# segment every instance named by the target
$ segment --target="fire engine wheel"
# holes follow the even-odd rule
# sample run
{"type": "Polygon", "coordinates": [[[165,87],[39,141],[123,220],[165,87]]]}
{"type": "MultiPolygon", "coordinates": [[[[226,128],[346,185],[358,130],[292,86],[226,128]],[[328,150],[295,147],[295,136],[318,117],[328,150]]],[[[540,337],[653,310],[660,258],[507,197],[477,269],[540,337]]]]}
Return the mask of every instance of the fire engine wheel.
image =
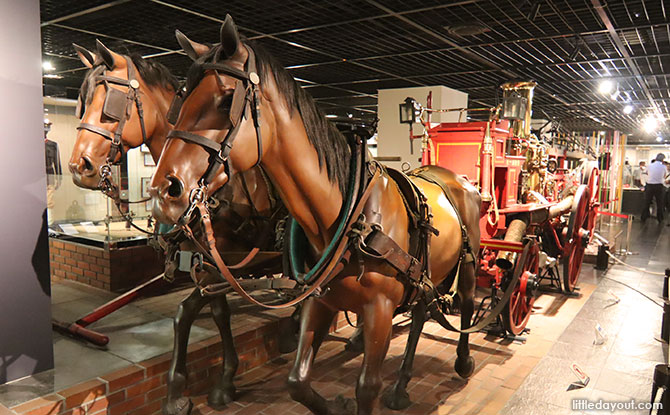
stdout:
{"type": "Polygon", "coordinates": [[[588,212],[588,220],[589,242],[592,240],[595,227],[596,218],[597,214],[599,189],[600,184],[599,181],[600,173],[596,162],[592,160],[587,167],[583,180],[583,184],[587,185],[590,196],[588,212]]]}
{"type": "Polygon", "coordinates": [[[529,242],[532,244],[527,259],[524,264],[520,263],[520,257],[516,264],[515,269],[522,266],[522,270],[517,287],[502,311],[502,318],[504,327],[510,334],[519,335],[524,331],[531,314],[533,304],[537,295],[539,284],[538,274],[539,270],[539,246],[534,242],[529,242]]]}
{"type": "Polygon", "coordinates": [[[590,238],[589,225],[589,210],[590,194],[587,185],[580,185],[575,194],[569,218],[566,240],[563,253],[563,287],[564,291],[570,293],[574,291],[577,285],[585,249],[588,244],[590,238]]]}

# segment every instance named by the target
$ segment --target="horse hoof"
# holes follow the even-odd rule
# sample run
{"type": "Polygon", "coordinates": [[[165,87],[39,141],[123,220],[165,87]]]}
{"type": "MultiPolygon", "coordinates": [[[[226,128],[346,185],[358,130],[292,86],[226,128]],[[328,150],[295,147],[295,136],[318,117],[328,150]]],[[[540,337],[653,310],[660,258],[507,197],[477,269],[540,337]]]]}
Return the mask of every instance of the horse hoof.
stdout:
{"type": "Polygon", "coordinates": [[[468,378],[473,374],[475,365],[474,359],[472,356],[468,356],[465,358],[457,357],[454,367],[459,376],[463,378],[468,378]]]}
{"type": "Polygon", "coordinates": [[[354,415],[356,412],[356,402],[352,399],[348,398],[344,398],[342,395],[338,395],[335,399],[327,402],[328,415],[354,415]]]}
{"type": "Polygon", "coordinates": [[[234,401],[236,397],[236,392],[234,387],[224,388],[219,388],[215,387],[209,393],[207,401],[209,406],[217,410],[222,407],[234,401]]]}
{"type": "Polygon", "coordinates": [[[398,391],[394,386],[389,386],[384,392],[382,396],[382,401],[385,406],[390,409],[395,410],[403,410],[409,407],[412,403],[409,398],[409,395],[406,390],[398,391]]]}
{"type": "Polygon", "coordinates": [[[176,400],[168,402],[164,405],[162,413],[165,415],[186,415],[190,414],[193,407],[193,404],[191,400],[185,397],[182,397],[176,400]]]}

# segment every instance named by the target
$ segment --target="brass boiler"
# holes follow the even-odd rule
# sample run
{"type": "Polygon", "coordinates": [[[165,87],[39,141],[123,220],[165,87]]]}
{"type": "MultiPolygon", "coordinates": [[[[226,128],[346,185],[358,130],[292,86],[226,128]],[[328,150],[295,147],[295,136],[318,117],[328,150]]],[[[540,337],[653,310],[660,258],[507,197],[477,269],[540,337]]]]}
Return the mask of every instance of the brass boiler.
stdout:
{"type": "MultiPolygon", "coordinates": [[[[524,113],[510,118],[512,118],[512,133],[514,137],[525,139],[529,139],[531,129],[532,107],[533,93],[536,83],[532,81],[514,81],[502,84],[501,88],[503,92],[503,102],[518,102],[519,109],[524,113]],[[525,99],[525,108],[521,108],[522,104],[525,99]]],[[[507,118],[504,113],[503,118],[507,118]]]]}
{"type": "MultiPolygon", "coordinates": [[[[512,81],[501,85],[503,93],[503,118],[510,119],[512,123],[511,132],[513,136],[523,140],[528,140],[532,137],[530,133],[531,127],[532,105],[533,93],[536,83],[532,81],[512,81]]],[[[528,171],[529,167],[537,173],[532,177],[528,177],[528,186],[542,186],[540,172],[543,164],[546,173],[546,161],[542,163],[542,157],[546,158],[546,149],[541,149],[529,144],[527,151],[527,156],[524,170],[528,171]]],[[[529,214],[520,214],[508,224],[504,239],[506,241],[520,242],[525,234],[529,221],[529,214]]],[[[507,271],[513,268],[517,253],[506,251],[499,251],[495,264],[501,269],[507,271]]],[[[522,192],[527,191],[522,186],[522,192]]]]}
{"type": "Polygon", "coordinates": [[[522,168],[523,176],[521,183],[521,191],[522,201],[526,202],[540,202],[530,191],[546,196],[545,187],[545,182],[547,170],[548,157],[546,145],[533,138],[528,144],[526,150],[526,159],[522,168]]]}

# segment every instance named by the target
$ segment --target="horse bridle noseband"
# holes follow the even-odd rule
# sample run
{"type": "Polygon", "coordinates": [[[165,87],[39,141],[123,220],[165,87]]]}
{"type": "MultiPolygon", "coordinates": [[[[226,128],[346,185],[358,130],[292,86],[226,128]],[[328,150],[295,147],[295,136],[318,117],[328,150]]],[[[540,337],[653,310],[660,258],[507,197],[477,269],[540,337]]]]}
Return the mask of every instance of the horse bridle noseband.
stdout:
{"type": "MultiPolygon", "coordinates": [[[[135,104],[138,114],[141,128],[143,143],[147,143],[147,138],[142,105],[139,93],[139,81],[137,80],[135,67],[130,59],[124,55],[127,65],[128,80],[112,76],[106,75],[106,70],[100,75],[95,76],[95,87],[100,84],[105,84],[106,94],[102,112],[105,116],[118,122],[115,132],[95,125],[83,122],[78,125],[77,130],[84,129],[99,135],[112,142],[105,164],[100,167],[100,181],[98,186],[102,192],[110,197],[114,197],[114,185],[111,179],[111,166],[120,163],[116,160],[119,154],[123,155],[124,150],[121,138],[126,122],[130,119],[132,105],[135,104]],[[109,83],[128,87],[125,95],[117,89],[110,87],[109,83]]],[[[80,95],[77,111],[79,118],[84,114],[81,107],[82,101],[80,95]]]]}
{"type": "Polygon", "coordinates": [[[203,201],[207,196],[207,187],[213,180],[221,166],[225,167],[226,173],[230,175],[229,156],[234,141],[249,107],[254,124],[256,134],[258,154],[254,167],[260,163],[262,156],[262,142],[260,124],[260,116],[259,87],[260,79],[257,71],[255,54],[252,48],[245,45],[248,55],[244,71],[222,63],[212,62],[197,62],[193,65],[198,65],[203,72],[213,70],[217,77],[222,73],[237,80],[229,113],[229,118],[232,126],[221,143],[207,137],[184,130],[172,130],[167,136],[167,140],[178,138],[188,143],[197,144],[210,154],[208,167],[198,182],[198,187],[193,189],[189,197],[189,206],[180,219],[180,223],[186,223],[193,212],[197,203],[203,201]]]}

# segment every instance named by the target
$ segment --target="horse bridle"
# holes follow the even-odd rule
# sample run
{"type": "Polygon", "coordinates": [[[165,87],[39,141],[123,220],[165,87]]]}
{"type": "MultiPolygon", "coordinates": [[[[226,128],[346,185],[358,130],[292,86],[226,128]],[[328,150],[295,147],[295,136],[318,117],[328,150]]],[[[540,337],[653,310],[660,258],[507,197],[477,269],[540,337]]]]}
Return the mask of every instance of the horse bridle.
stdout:
{"type": "MultiPolygon", "coordinates": [[[[130,59],[124,56],[127,64],[127,70],[128,80],[112,76],[106,75],[106,70],[100,75],[95,76],[94,88],[103,83],[106,89],[106,94],[102,112],[106,117],[119,122],[114,132],[95,125],[83,122],[78,125],[77,130],[84,129],[99,135],[111,142],[110,149],[105,163],[100,168],[100,181],[98,186],[103,193],[114,198],[115,188],[112,180],[111,166],[121,162],[116,160],[119,154],[123,155],[124,150],[121,138],[126,122],[130,119],[132,105],[135,104],[138,114],[141,128],[143,143],[147,143],[147,138],[142,105],[139,93],[139,81],[137,80],[135,67],[130,59]],[[114,84],[127,87],[126,94],[114,88],[108,84],[114,84]]],[[[83,116],[83,107],[80,95],[77,111],[78,118],[83,116]]]]}
{"type": "Polygon", "coordinates": [[[254,167],[260,163],[262,156],[262,142],[260,124],[259,88],[260,79],[257,71],[255,54],[252,48],[245,45],[248,55],[244,71],[225,64],[216,62],[216,54],[213,62],[204,62],[196,61],[193,65],[198,65],[203,72],[213,70],[217,77],[222,73],[237,80],[229,113],[229,117],[232,127],[228,131],[224,139],[220,143],[204,136],[183,130],[172,130],[167,136],[167,140],[177,138],[189,143],[198,145],[209,153],[209,163],[205,172],[198,182],[198,187],[193,189],[189,196],[189,206],[180,219],[179,223],[186,223],[195,209],[197,203],[204,201],[207,195],[207,187],[215,177],[220,167],[224,166],[226,173],[230,175],[229,155],[240,127],[249,107],[254,124],[256,134],[258,155],[254,167]]]}

